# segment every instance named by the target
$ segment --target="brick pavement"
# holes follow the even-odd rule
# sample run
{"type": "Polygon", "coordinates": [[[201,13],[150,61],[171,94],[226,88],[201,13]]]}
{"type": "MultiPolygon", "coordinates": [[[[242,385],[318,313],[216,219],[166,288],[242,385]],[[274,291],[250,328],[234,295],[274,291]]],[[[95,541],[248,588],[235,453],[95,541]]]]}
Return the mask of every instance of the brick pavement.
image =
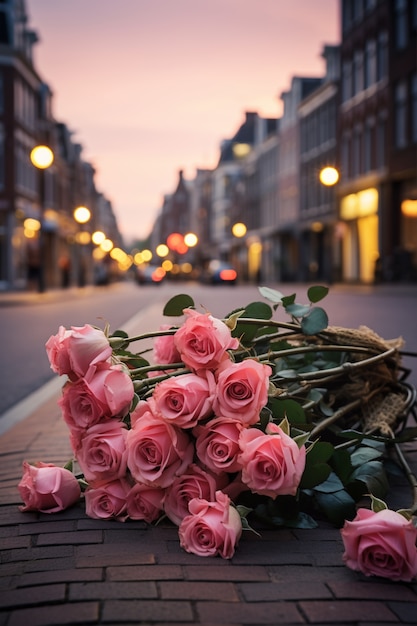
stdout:
{"type": "MultiPolygon", "coordinates": [[[[314,530],[264,530],[261,538],[249,532],[245,533],[232,561],[224,561],[219,558],[201,558],[186,553],[180,548],[176,529],[167,522],[155,527],[139,522],[116,523],[88,519],[81,504],[57,515],[22,513],[17,509],[21,502],[17,489],[23,459],[33,462],[40,460],[63,464],[71,457],[67,428],[62,419],[55,394],[21,421],[0,436],[1,476],[0,485],[0,626],[56,626],[65,624],[144,625],[201,624],[205,626],[302,624],[348,626],[417,624],[417,583],[395,583],[382,579],[365,577],[346,568],[341,559],[343,550],[339,531],[325,524],[314,530]]],[[[401,476],[392,481],[390,503],[393,508],[410,504],[410,489],[401,476]]],[[[404,449],[413,471],[417,473],[417,444],[407,444],[404,449]]]]}

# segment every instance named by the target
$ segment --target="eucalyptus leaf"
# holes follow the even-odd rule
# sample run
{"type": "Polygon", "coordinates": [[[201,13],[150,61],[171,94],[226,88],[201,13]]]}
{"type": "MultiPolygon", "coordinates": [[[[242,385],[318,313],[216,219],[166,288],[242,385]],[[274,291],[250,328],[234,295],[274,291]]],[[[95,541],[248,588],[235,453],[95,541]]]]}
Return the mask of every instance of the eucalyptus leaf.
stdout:
{"type": "Polygon", "coordinates": [[[259,287],[259,291],[262,296],[275,304],[280,304],[284,295],[280,292],[276,290],[267,287],[261,286],[263,287],[259,287]]]}
{"type": "Polygon", "coordinates": [[[343,483],[341,482],[339,477],[333,472],[331,472],[328,477],[327,480],[320,484],[315,487],[315,491],[318,491],[322,493],[331,493],[336,492],[343,489],[344,487],[343,483]]]}
{"type": "Polygon", "coordinates": [[[310,306],[308,305],[303,305],[295,303],[294,304],[290,304],[285,307],[286,312],[290,315],[294,317],[302,317],[306,315],[310,310],[310,306]]]}
{"type": "Polygon", "coordinates": [[[315,499],[319,507],[330,521],[337,526],[341,527],[346,519],[354,519],[356,512],[356,505],[354,499],[343,489],[330,493],[325,493],[315,492],[315,499]]]}
{"type": "Polygon", "coordinates": [[[382,498],[387,493],[389,486],[386,474],[382,462],[378,461],[371,461],[355,469],[351,476],[351,480],[361,480],[366,486],[368,492],[374,494],[375,497],[382,498]]]}
{"type": "Polygon", "coordinates": [[[328,325],[328,317],[326,312],[322,308],[318,307],[312,307],[306,315],[302,317],[301,322],[301,327],[304,334],[309,335],[313,335],[318,333],[326,329],[328,325]]]}
{"type": "Polygon", "coordinates": [[[163,312],[163,316],[172,316],[177,317],[183,315],[183,309],[191,308],[195,307],[193,299],[189,295],[185,294],[178,294],[169,300],[165,305],[163,312]]]}
{"type": "Polygon", "coordinates": [[[382,454],[380,450],[373,448],[365,446],[361,446],[351,454],[351,463],[353,467],[358,467],[370,461],[380,458],[382,454]]]}

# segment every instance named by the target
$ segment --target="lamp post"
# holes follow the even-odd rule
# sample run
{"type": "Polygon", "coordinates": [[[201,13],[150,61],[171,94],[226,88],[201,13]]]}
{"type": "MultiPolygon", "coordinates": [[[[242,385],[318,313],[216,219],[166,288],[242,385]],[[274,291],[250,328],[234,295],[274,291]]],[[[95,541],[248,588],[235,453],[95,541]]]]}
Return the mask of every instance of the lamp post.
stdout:
{"type": "MultiPolygon", "coordinates": [[[[330,282],[333,282],[334,278],[339,279],[341,270],[340,263],[341,265],[341,250],[339,249],[340,243],[336,240],[338,247],[335,247],[335,243],[333,241],[329,255],[331,267],[328,273],[330,282]]],[[[332,165],[327,165],[320,170],[319,175],[319,180],[322,185],[327,188],[335,187],[339,181],[340,175],[338,169],[332,165]]],[[[324,228],[321,222],[316,222],[312,224],[312,232],[317,237],[319,232],[320,234],[324,228]]],[[[336,203],[334,194],[332,197],[332,204],[336,203]]],[[[338,221],[337,209],[335,209],[336,215],[334,216],[338,221]]],[[[337,234],[337,221],[334,233],[337,234]]]]}
{"type": "MultiPolygon", "coordinates": [[[[78,285],[81,287],[85,286],[85,273],[84,254],[84,250],[83,246],[90,242],[90,238],[89,233],[81,229],[77,236],[77,240],[80,246],[80,252],[78,260],[78,285]]],[[[81,227],[86,224],[90,220],[91,216],[91,211],[87,207],[83,206],[79,206],[74,210],[73,215],[75,220],[81,227]]]]}
{"type": "Polygon", "coordinates": [[[53,163],[54,159],[54,153],[47,145],[37,145],[32,150],[30,154],[31,163],[39,170],[40,176],[40,217],[39,242],[39,256],[38,279],[38,289],[39,293],[43,293],[46,289],[45,276],[46,255],[45,244],[45,226],[44,222],[45,204],[45,170],[49,168],[53,163]]]}

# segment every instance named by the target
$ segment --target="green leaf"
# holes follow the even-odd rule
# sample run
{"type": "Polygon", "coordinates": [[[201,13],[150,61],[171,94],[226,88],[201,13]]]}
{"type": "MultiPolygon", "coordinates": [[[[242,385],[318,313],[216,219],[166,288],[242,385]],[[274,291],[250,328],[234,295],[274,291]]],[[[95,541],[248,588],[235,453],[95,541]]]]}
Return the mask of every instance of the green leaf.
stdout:
{"type": "Polygon", "coordinates": [[[304,334],[309,335],[313,335],[318,333],[327,328],[328,324],[328,317],[326,312],[322,308],[318,307],[313,307],[301,320],[301,328],[304,334]]]}
{"type": "Polygon", "coordinates": [[[178,294],[169,300],[166,304],[163,310],[163,315],[168,316],[173,316],[177,317],[183,315],[183,310],[187,308],[194,308],[194,302],[190,295],[182,294],[178,294]]]}
{"type": "Polygon", "coordinates": [[[309,297],[310,302],[315,303],[321,300],[328,294],[329,290],[327,287],[323,286],[313,286],[308,289],[307,293],[308,299],[309,297]]]}
{"type": "Polygon", "coordinates": [[[295,301],[296,295],[295,293],[288,296],[284,296],[282,299],[282,304],[284,307],[285,308],[289,305],[293,304],[295,301]]]}
{"type": "MultiPolygon", "coordinates": [[[[310,489],[314,488],[317,489],[321,485],[326,483],[332,471],[330,466],[326,463],[319,463],[309,466],[306,461],[306,467],[303,474],[300,484],[300,489],[310,489]]],[[[308,460],[308,454],[307,457],[308,460]]]]}
{"type": "Polygon", "coordinates": [[[343,489],[344,487],[338,476],[332,471],[326,481],[320,484],[315,487],[315,491],[318,491],[324,493],[331,493],[336,492],[343,489]]]}
{"type": "Polygon", "coordinates": [[[317,528],[318,524],[311,516],[303,512],[300,512],[297,517],[288,519],[288,518],[276,516],[272,517],[270,521],[272,522],[274,526],[281,527],[303,529],[310,529],[317,528]]]}
{"type": "Polygon", "coordinates": [[[367,492],[381,498],[387,493],[389,486],[386,474],[382,462],[378,461],[371,461],[355,469],[351,476],[351,480],[358,480],[366,484],[367,492]]]}
{"type": "MultiPolygon", "coordinates": [[[[246,307],[242,315],[242,318],[250,318],[268,321],[272,318],[273,312],[270,306],[263,302],[253,302],[246,307]]],[[[236,327],[232,334],[240,339],[243,344],[250,343],[257,334],[261,326],[261,323],[258,327],[256,324],[246,324],[241,319],[237,321],[236,327]]]]}
{"type": "Polygon", "coordinates": [[[253,318],[257,319],[270,320],[273,314],[271,307],[267,304],[263,302],[253,302],[245,308],[243,317],[253,318]]]}
{"type": "Polygon", "coordinates": [[[330,462],[335,472],[341,480],[345,486],[351,475],[353,468],[350,458],[350,452],[345,449],[335,449],[332,457],[330,462]]]}
{"type": "Polygon", "coordinates": [[[311,447],[308,452],[308,461],[310,465],[327,462],[332,456],[334,451],[334,447],[330,442],[316,441],[311,447]]]}
{"type": "Polygon", "coordinates": [[[273,414],[275,418],[284,419],[282,418],[287,417],[288,421],[293,425],[301,424],[305,424],[306,419],[304,409],[299,403],[292,399],[284,399],[274,398],[276,399],[271,399],[270,404],[273,414]]]}
{"type": "Polygon", "coordinates": [[[356,507],[355,502],[351,496],[343,489],[338,491],[330,493],[315,493],[315,498],[318,505],[329,521],[338,526],[342,526],[346,519],[354,519],[356,512],[356,507]]]}

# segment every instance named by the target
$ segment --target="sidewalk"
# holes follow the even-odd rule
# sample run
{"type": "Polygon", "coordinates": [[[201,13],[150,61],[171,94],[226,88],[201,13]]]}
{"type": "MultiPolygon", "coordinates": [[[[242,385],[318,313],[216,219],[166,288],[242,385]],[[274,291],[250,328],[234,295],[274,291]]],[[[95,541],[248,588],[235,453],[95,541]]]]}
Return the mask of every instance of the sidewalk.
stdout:
{"type": "MultiPolygon", "coordinates": [[[[231,625],[296,625],[305,624],[346,626],[375,624],[388,626],[417,623],[417,583],[395,583],[382,579],[365,577],[346,568],[342,562],[343,547],[338,530],[325,524],[314,530],[264,530],[261,538],[249,532],[245,533],[232,561],[225,561],[219,558],[202,558],[185,553],[179,546],[177,529],[168,523],[153,527],[140,522],[102,522],[87,518],[82,504],[56,515],[21,513],[18,508],[21,502],[17,487],[21,474],[23,460],[34,462],[41,460],[62,465],[71,457],[67,428],[61,417],[55,394],[0,436],[1,475],[0,488],[0,526],[1,548],[0,583],[0,626],[56,626],[65,624],[142,625],[166,626],[174,624],[231,625]]],[[[403,477],[397,477],[393,483],[389,503],[394,508],[411,504],[411,490],[403,477]]],[[[417,474],[417,443],[404,445],[404,449],[413,471],[417,474]]]]}

